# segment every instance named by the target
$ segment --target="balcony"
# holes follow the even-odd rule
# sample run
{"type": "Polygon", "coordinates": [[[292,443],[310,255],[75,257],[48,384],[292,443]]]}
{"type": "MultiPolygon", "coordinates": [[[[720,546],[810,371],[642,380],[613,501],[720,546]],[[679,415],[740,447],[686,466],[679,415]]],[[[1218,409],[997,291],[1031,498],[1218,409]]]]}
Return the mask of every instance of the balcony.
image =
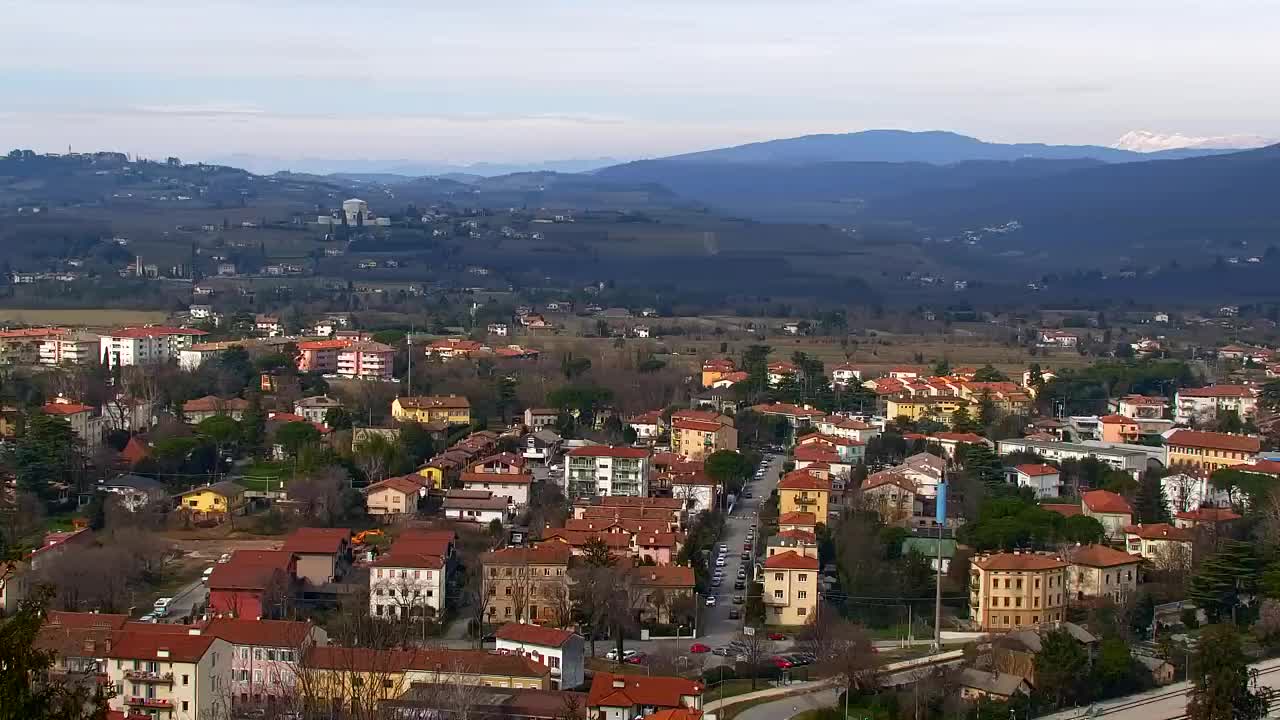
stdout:
{"type": "Polygon", "coordinates": [[[776,598],[771,595],[767,595],[762,598],[764,604],[768,606],[784,607],[789,606],[789,601],[785,597],[780,599],[776,598]]]}
{"type": "Polygon", "coordinates": [[[174,706],[173,701],[169,699],[159,698],[135,697],[128,697],[125,701],[125,705],[131,707],[139,707],[172,710],[174,706]]]}
{"type": "Polygon", "coordinates": [[[160,684],[173,684],[173,676],[172,672],[161,673],[142,670],[127,670],[124,674],[126,679],[134,682],[160,684]]]}

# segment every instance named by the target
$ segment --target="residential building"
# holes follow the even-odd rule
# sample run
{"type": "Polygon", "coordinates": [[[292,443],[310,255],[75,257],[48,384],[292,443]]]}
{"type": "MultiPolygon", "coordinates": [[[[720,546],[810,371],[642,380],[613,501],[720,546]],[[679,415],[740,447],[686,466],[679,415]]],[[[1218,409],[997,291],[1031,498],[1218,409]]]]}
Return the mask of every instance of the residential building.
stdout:
{"type": "Polygon", "coordinates": [[[628,575],[628,581],[635,592],[633,609],[642,623],[679,624],[690,624],[697,609],[695,602],[695,577],[692,567],[674,565],[635,566],[628,575]]]}
{"type": "Polygon", "coordinates": [[[496,631],[496,652],[522,655],[549,668],[552,688],[557,690],[578,688],[585,680],[584,643],[582,636],[567,630],[514,622],[503,625],[496,631]]]}
{"type": "Polygon", "coordinates": [[[231,513],[238,512],[244,504],[244,487],[230,481],[222,481],[204,486],[195,487],[179,495],[179,507],[199,518],[221,518],[231,513]]]}
{"type": "Polygon", "coordinates": [[[928,562],[930,569],[937,572],[941,562],[941,571],[944,575],[949,572],[952,560],[955,556],[957,549],[957,542],[953,539],[945,538],[913,536],[903,539],[900,553],[905,556],[913,552],[919,555],[928,562]]]}
{"type": "Polygon", "coordinates": [[[912,518],[924,515],[922,498],[918,497],[918,488],[916,482],[902,473],[891,468],[874,473],[866,478],[861,487],[863,498],[869,508],[876,512],[886,525],[908,525],[912,518]]]}
{"type": "Polygon", "coordinates": [[[1074,348],[1078,345],[1079,337],[1077,334],[1071,332],[1049,329],[1042,329],[1039,334],[1039,344],[1042,346],[1064,348],[1074,348]]]}
{"type": "Polygon", "coordinates": [[[487,327],[487,334],[502,337],[507,337],[509,334],[509,326],[505,323],[490,323],[487,327]]]}
{"type": "Polygon", "coordinates": [[[506,525],[514,515],[514,507],[508,497],[497,496],[490,490],[463,490],[449,489],[441,505],[444,516],[449,519],[477,523],[486,527],[495,520],[506,525]]]}
{"type": "Polygon", "coordinates": [[[324,707],[333,709],[338,716],[344,716],[341,708],[352,703],[353,696],[360,698],[361,706],[366,707],[371,700],[381,705],[398,700],[406,691],[421,689],[436,697],[432,710],[438,711],[442,692],[447,692],[448,685],[468,685],[489,688],[524,688],[534,690],[549,690],[551,674],[544,665],[517,655],[503,655],[482,650],[418,649],[377,650],[372,648],[326,645],[310,648],[303,658],[310,682],[324,707]]]}
{"type": "Polygon", "coordinates": [[[116,497],[124,508],[131,512],[137,512],[153,504],[158,507],[169,505],[169,494],[165,485],[154,479],[132,474],[120,475],[109,481],[105,481],[98,486],[100,490],[116,497]]]}
{"type": "Polygon", "coordinates": [[[345,347],[338,350],[337,359],[337,375],[344,377],[371,380],[390,380],[393,375],[393,361],[395,350],[390,346],[369,340],[350,341],[345,347]]]}
{"type": "Polygon", "coordinates": [[[74,402],[59,395],[54,401],[46,403],[40,408],[44,414],[57,417],[67,422],[76,436],[82,441],[86,450],[90,452],[94,451],[101,445],[103,433],[106,429],[103,418],[94,407],[74,402]]]}
{"type": "Polygon", "coordinates": [[[323,374],[335,374],[338,370],[338,360],[339,352],[347,348],[349,341],[344,339],[330,339],[326,340],[303,341],[297,344],[299,354],[297,363],[299,372],[311,372],[323,374]]]}
{"type": "Polygon", "coordinates": [[[543,429],[550,429],[555,425],[559,417],[560,411],[554,408],[527,408],[524,412],[524,423],[525,427],[534,432],[543,429]]]}
{"type": "Polygon", "coordinates": [[[1130,554],[1137,555],[1150,562],[1154,567],[1164,570],[1180,570],[1190,569],[1192,561],[1192,547],[1194,540],[1194,530],[1185,528],[1181,528],[1165,523],[1135,524],[1124,529],[1125,547],[1130,554]]]}
{"type": "Polygon", "coordinates": [[[1117,414],[1112,414],[1099,417],[1101,441],[1109,443],[1138,443],[1142,434],[1140,425],[1135,419],[1117,414]]]}
{"type": "Polygon", "coordinates": [[[1130,394],[1113,401],[1109,405],[1115,414],[1138,420],[1163,419],[1170,403],[1166,398],[1157,396],[1149,396],[1130,394]]]}
{"type": "Polygon", "coordinates": [[[210,613],[216,616],[250,619],[275,618],[284,617],[288,611],[296,569],[296,559],[293,553],[285,551],[235,550],[228,561],[215,564],[207,582],[209,590],[208,608],[210,613]]]}
{"type": "Polygon", "coordinates": [[[629,419],[625,422],[636,434],[637,442],[654,442],[666,433],[667,424],[660,409],[643,413],[629,419]]]}
{"type": "Polygon", "coordinates": [[[183,417],[188,423],[197,424],[213,416],[224,415],[236,420],[241,420],[249,405],[248,401],[238,397],[224,398],[211,395],[183,402],[183,417]]]}
{"type": "Polygon", "coordinates": [[[1028,487],[1032,489],[1037,499],[1058,497],[1062,496],[1061,478],[1059,468],[1044,464],[1023,464],[1016,466],[1013,470],[1016,483],[1019,487],[1028,487]]]}
{"type": "Polygon", "coordinates": [[[1256,416],[1259,389],[1244,385],[1227,385],[1223,384],[1199,388],[1180,388],[1175,395],[1174,419],[1178,424],[1202,426],[1212,424],[1220,414],[1228,411],[1235,412],[1240,419],[1248,419],[1256,416]]]}
{"type": "Polygon", "coordinates": [[[1067,578],[1069,594],[1074,601],[1101,600],[1114,602],[1119,605],[1123,605],[1127,597],[1136,591],[1138,583],[1138,566],[1142,558],[1104,545],[1093,544],[1067,548],[1063,555],[1069,564],[1067,578]]]}
{"type": "Polygon", "coordinates": [[[1187,430],[1176,430],[1165,440],[1166,466],[1172,468],[1180,467],[1193,468],[1209,474],[1218,469],[1250,463],[1261,450],[1261,440],[1254,436],[1187,430]]]}
{"type": "Polygon", "coordinates": [[[693,413],[716,416],[712,411],[681,411],[672,417],[670,431],[672,451],[689,459],[701,460],[715,452],[722,450],[730,450],[734,451],[738,450],[737,431],[731,419],[726,416],[719,416],[715,419],[704,419],[700,417],[692,417],[693,413]]]}
{"type": "Polygon", "coordinates": [[[465,396],[451,395],[399,397],[393,401],[391,411],[394,418],[400,421],[414,421],[424,425],[429,424],[464,425],[471,424],[470,401],[465,396]]]}
{"type": "Polygon", "coordinates": [[[256,331],[271,337],[276,337],[283,334],[283,325],[277,317],[260,314],[257,314],[254,320],[256,331]]]}
{"type": "Polygon", "coordinates": [[[1057,622],[1062,620],[1066,599],[1067,563],[1053,554],[1015,552],[980,555],[971,562],[970,597],[970,617],[984,631],[1005,631],[1033,627],[1043,622],[1057,622]]]}
{"type": "Polygon", "coordinates": [[[1101,523],[1108,538],[1116,539],[1122,536],[1125,528],[1132,523],[1133,509],[1124,498],[1116,493],[1105,490],[1093,490],[1081,493],[1081,503],[1082,513],[1086,516],[1095,518],[1101,523]]]}
{"type": "Polygon", "coordinates": [[[780,499],[779,514],[784,515],[795,512],[813,513],[819,522],[825,523],[828,515],[828,503],[831,487],[830,480],[820,478],[804,470],[797,470],[786,474],[777,485],[780,499]]]}
{"type": "Polygon", "coordinates": [[[643,497],[648,496],[648,483],[651,452],[644,448],[597,445],[574,448],[566,454],[564,487],[566,496],[571,499],[601,495],[608,496],[618,495],[622,496],[643,497]]]}
{"type": "Polygon", "coordinates": [[[816,425],[818,432],[826,436],[845,438],[857,442],[866,443],[881,434],[878,428],[859,419],[835,415],[825,417],[818,421],[816,425]]]}
{"type": "Polygon", "coordinates": [[[857,366],[851,365],[846,363],[833,367],[831,373],[833,387],[844,388],[856,384],[860,384],[863,379],[863,370],[857,366]]]}
{"type": "Polygon", "coordinates": [[[461,338],[442,338],[431,342],[423,351],[428,358],[434,358],[444,361],[469,358],[479,353],[484,346],[479,342],[461,338]]]}
{"type": "Polygon", "coordinates": [[[38,348],[40,364],[50,366],[96,364],[101,361],[101,337],[90,333],[77,331],[52,335],[41,340],[38,348]]]}
{"type": "Polygon", "coordinates": [[[441,616],[447,604],[447,569],[445,559],[438,555],[414,552],[412,546],[401,548],[398,540],[389,551],[371,564],[369,582],[369,611],[371,616],[389,619],[437,618],[441,616]]]}
{"type": "Polygon", "coordinates": [[[1174,523],[1175,527],[1186,529],[1194,529],[1200,527],[1205,527],[1217,530],[1222,526],[1242,518],[1242,516],[1236,513],[1228,507],[1199,507],[1195,509],[1176,513],[1174,517],[1174,523]]]}
{"type": "Polygon", "coordinates": [[[326,425],[325,419],[329,411],[343,408],[342,402],[336,398],[332,398],[326,395],[303,397],[294,403],[294,414],[304,418],[308,422],[315,424],[326,425]]]}
{"type": "Polygon", "coordinates": [[[571,552],[567,546],[556,544],[545,544],[530,548],[506,548],[486,553],[481,556],[484,588],[489,598],[486,610],[489,623],[521,622],[559,626],[567,624],[570,606],[568,569],[571,552]]]}
{"type": "Polygon", "coordinates": [[[114,633],[104,655],[105,682],[114,688],[115,694],[108,701],[108,708],[128,715],[137,713],[154,718],[161,717],[177,720],[194,720],[214,716],[232,689],[232,649],[230,643],[196,629],[183,633],[161,633],[140,629],[123,629],[114,633]]]}
{"type": "Polygon", "coordinates": [[[799,406],[788,403],[770,403],[751,406],[751,410],[760,414],[784,418],[794,428],[815,424],[826,416],[823,411],[807,406],[799,406]]]}
{"type": "Polygon", "coordinates": [[[732,359],[720,359],[712,358],[704,361],[702,366],[701,377],[701,385],[705,388],[709,388],[724,375],[736,371],[736,365],[732,359]]]}
{"type": "Polygon", "coordinates": [[[19,562],[0,562],[0,617],[11,615],[18,610],[20,604],[26,599],[29,588],[29,565],[19,562]]]}
{"type": "Polygon", "coordinates": [[[956,680],[959,690],[959,697],[966,702],[975,702],[986,699],[996,702],[1008,702],[1015,694],[1030,695],[1031,687],[1020,675],[967,667],[959,672],[956,680]]]}
{"type": "Polygon", "coordinates": [[[471,465],[460,477],[464,490],[490,492],[496,497],[503,498],[512,506],[523,506],[528,503],[530,487],[533,481],[533,475],[525,468],[525,458],[507,452],[485,458],[471,465]]]}
{"type": "Polygon", "coordinates": [[[372,516],[393,521],[403,516],[416,514],[418,499],[426,494],[425,480],[422,476],[415,474],[389,478],[365,487],[367,513],[372,516]]]}
{"type": "Polygon", "coordinates": [[[225,641],[231,646],[231,698],[233,707],[240,710],[259,708],[285,707],[295,698],[301,658],[309,648],[328,644],[328,633],[321,627],[309,622],[278,620],[256,620],[229,618],[215,618],[206,625],[201,633],[225,641]]]}
{"type": "MultiPolygon", "coordinates": [[[[1171,514],[1193,510],[1202,506],[1223,507],[1233,504],[1230,490],[1215,487],[1210,481],[1209,473],[1202,471],[1174,472],[1161,478],[1161,485],[1171,514]]],[[[1245,471],[1250,465],[1237,465],[1232,468],[1238,471],[1245,471]]],[[[1275,474],[1280,479],[1280,465],[1275,474]]]]}
{"type": "Polygon", "coordinates": [[[765,622],[770,625],[801,626],[808,622],[815,612],[819,601],[818,586],[819,563],[815,550],[813,555],[801,554],[792,549],[770,555],[764,561],[764,588],[765,622]]]}
{"type": "Polygon", "coordinates": [[[949,426],[952,424],[952,416],[957,410],[970,408],[971,402],[959,397],[927,396],[899,396],[886,399],[886,416],[895,419],[904,417],[913,422],[921,420],[933,420],[949,426]]]}
{"type": "Polygon", "coordinates": [[[336,582],[342,578],[352,565],[351,530],[347,528],[327,528],[301,527],[287,537],[281,549],[294,554],[296,563],[295,575],[299,580],[318,586],[336,582]]]}
{"type": "Polygon", "coordinates": [[[525,446],[523,455],[527,459],[547,462],[554,458],[558,452],[562,441],[561,437],[552,430],[545,428],[531,433],[524,438],[525,446]]]}
{"type": "Polygon", "coordinates": [[[600,720],[630,720],[651,715],[666,710],[701,710],[704,687],[698,682],[679,677],[616,674],[600,671],[594,674],[587,701],[588,717],[600,720]]]}
{"type": "Polygon", "coordinates": [[[109,367],[162,363],[178,359],[180,352],[193,344],[197,338],[208,334],[203,331],[191,328],[145,326],[114,330],[100,336],[96,356],[109,367]]]}
{"type": "Polygon", "coordinates": [[[780,514],[778,521],[780,532],[794,530],[816,533],[816,526],[818,522],[817,515],[811,512],[786,512],[780,514]]]}

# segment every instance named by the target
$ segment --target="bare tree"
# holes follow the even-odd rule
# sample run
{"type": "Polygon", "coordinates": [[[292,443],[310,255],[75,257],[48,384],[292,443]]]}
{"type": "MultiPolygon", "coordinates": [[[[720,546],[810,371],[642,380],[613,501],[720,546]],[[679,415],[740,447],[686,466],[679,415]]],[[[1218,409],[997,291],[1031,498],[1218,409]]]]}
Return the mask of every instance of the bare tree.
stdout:
{"type": "Polygon", "coordinates": [[[742,650],[741,655],[751,674],[752,690],[756,690],[759,670],[766,658],[770,654],[772,642],[768,640],[763,628],[755,628],[751,634],[744,633],[739,636],[742,650]]]}
{"type": "Polygon", "coordinates": [[[483,628],[488,619],[488,612],[496,595],[497,579],[491,572],[496,572],[496,568],[485,568],[478,563],[474,563],[469,569],[464,590],[468,605],[471,611],[471,621],[475,626],[476,631],[475,642],[478,648],[483,635],[483,628]]]}
{"type": "Polygon", "coordinates": [[[608,599],[612,593],[617,574],[612,567],[607,567],[588,565],[579,565],[570,570],[573,581],[570,591],[579,625],[585,630],[590,645],[592,657],[596,655],[596,638],[605,627],[609,612],[608,599]]]}
{"type": "Polygon", "coordinates": [[[290,481],[288,491],[289,499],[295,503],[301,514],[325,526],[331,526],[339,516],[342,505],[342,494],[349,481],[346,471],[336,466],[327,466],[302,477],[290,481]]]}

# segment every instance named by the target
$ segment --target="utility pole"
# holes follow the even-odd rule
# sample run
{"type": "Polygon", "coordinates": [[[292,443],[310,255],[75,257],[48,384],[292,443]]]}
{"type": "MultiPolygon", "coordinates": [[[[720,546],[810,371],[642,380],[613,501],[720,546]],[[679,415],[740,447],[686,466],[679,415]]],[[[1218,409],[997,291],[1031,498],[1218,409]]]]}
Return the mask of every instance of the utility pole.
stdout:
{"type": "Polygon", "coordinates": [[[935,587],[935,607],[933,651],[938,652],[941,648],[941,620],[942,538],[946,517],[946,499],[948,484],[946,480],[946,472],[944,468],[943,480],[938,486],[936,500],[935,520],[938,526],[938,534],[936,550],[935,587]]]}

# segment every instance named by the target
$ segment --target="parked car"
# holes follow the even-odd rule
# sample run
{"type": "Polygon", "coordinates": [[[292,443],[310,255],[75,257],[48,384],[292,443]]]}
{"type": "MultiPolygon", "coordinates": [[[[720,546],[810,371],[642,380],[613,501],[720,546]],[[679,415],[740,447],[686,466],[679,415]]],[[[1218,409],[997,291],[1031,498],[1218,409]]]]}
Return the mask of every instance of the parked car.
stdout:
{"type": "Polygon", "coordinates": [[[634,654],[624,658],[624,663],[640,665],[646,657],[645,653],[639,652],[634,652],[634,654]]]}
{"type": "Polygon", "coordinates": [[[745,590],[745,585],[744,580],[740,579],[735,581],[734,588],[736,590],[745,590]]]}
{"type": "Polygon", "coordinates": [[[750,552],[748,551],[743,551],[745,552],[741,553],[740,559],[743,561],[749,561],[750,559],[750,552]]]}
{"type": "Polygon", "coordinates": [[[712,650],[712,654],[718,656],[727,657],[731,654],[731,650],[726,647],[719,647],[712,650]]]}
{"type": "Polygon", "coordinates": [[[705,605],[708,606],[715,606],[717,601],[716,596],[710,595],[706,598],[705,605]]]}
{"type": "Polygon", "coordinates": [[[144,623],[157,623],[157,616],[154,612],[150,612],[139,618],[137,622],[144,623]]]}
{"type": "Polygon", "coordinates": [[[731,608],[730,610],[729,617],[731,620],[735,620],[740,619],[740,612],[738,608],[731,608]]]}
{"type": "Polygon", "coordinates": [[[782,633],[774,632],[767,635],[768,639],[772,641],[782,641],[786,640],[786,635],[782,633]]]}
{"type": "Polygon", "coordinates": [[[769,660],[777,667],[781,669],[787,669],[792,667],[791,663],[783,657],[779,656],[774,657],[769,660]]]}
{"type": "Polygon", "coordinates": [[[207,584],[212,573],[215,567],[211,566],[203,571],[202,575],[201,582],[207,584]]]}
{"type": "Polygon", "coordinates": [[[732,602],[736,605],[741,605],[745,602],[743,596],[739,595],[735,595],[732,602]]]}
{"type": "MultiPolygon", "coordinates": [[[[625,661],[639,654],[639,651],[633,650],[623,650],[620,660],[625,661]]],[[[607,652],[605,656],[607,660],[617,661],[619,657],[617,649],[616,648],[607,652]]]]}
{"type": "Polygon", "coordinates": [[[690,653],[694,653],[699,654],[704,653],[711,652],[711,648],[709,646],[702,643],[693,643],[690,647],[690,653]]]}
{"type": "Polygon", "coordinates": [[[726,561],[724,556],[719,556],[716,561],[717,567],[722,567],[726,565],[726,561]]]}
{"type": "Polygon", "coordinates": [[[173,597],[163,597],[156,600],[153,607],[153,611],[157,617],[163,617],[167,615],[169,610],[170,605],[173,601],[173,597]]]}

